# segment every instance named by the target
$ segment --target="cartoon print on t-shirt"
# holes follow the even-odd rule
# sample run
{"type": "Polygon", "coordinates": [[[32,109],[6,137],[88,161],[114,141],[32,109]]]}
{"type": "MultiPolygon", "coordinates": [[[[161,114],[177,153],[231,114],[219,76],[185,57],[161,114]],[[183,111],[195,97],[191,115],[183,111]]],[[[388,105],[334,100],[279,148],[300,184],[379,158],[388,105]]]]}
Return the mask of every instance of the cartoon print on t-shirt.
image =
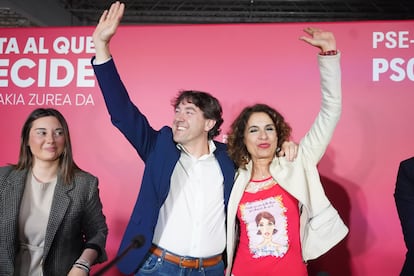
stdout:
{"type": "Polygon", "coordinates": [[[246,203],[240,206],[241,215],[247,227],[247,233],[249,241],[249,249],[255,259],[263,256],[270,256],[283,257],[287,252],[289,245],[287,229],[286,207],[283,205],[282,196],[276,196],[261,200],[246,203]]]}

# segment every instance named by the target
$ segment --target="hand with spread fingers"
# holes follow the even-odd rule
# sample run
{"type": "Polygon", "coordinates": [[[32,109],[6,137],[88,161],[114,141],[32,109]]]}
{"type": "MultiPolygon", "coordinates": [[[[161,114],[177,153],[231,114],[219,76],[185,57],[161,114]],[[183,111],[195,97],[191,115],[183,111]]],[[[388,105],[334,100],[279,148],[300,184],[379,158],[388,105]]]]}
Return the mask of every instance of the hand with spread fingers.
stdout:
{"type": "Polygon", "coordinates": [[[98,24],[92,36],[96,51],[96,62],[103,62],[111,57],[109,46],[110,41],[115,34],[117,30],[124,13],[125,4],[118,1],[115,1],[111,6],[109,10],[105,10],[101,16],[98,24]]]}
{"type": "Polygon", "coordinates": [[[335,51],[337,50],[336,45],[336,41],[334,36],[332,32],[326,31],[324,31],[318,28],[308,27],[303,30],[310,36],[302,36],[301,35],[300,40],[304,41],[313,46],[320,48],[322,53],[330,51],[335,51]]]}

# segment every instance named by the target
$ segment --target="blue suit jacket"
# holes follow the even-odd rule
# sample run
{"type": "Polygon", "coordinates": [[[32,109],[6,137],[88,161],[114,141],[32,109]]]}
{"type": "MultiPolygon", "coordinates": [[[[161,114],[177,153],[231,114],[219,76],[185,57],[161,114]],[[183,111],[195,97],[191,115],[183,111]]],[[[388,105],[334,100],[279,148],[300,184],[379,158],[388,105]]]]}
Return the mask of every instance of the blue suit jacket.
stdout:
{"type": "Polygon", "coordinates": [[[414,157],[401,161],[398,171],[396,184],[394,196],[398,213],[400,219],[405,242],[407,249],[406,258],[400,275],[405,276],[414,275],[414,157]]]}
{"type": "MultiPolygon", "coordinates": [[[[132,239],[138,234],[144,234],[146,243],[140,248],[129,252],[118,264],[119,269],[124,273],[132,273],[140,266],[152,243],[154,229],[158,219],[159,211],[168,194],[170,186],[170,179],[174,168],[180,156],[180,152],[173,140],[171,128],[166,126],[157,131],[152,128],[147,119],[131,101],[118,73],[113,60],[111,60],[103,64],[93,66],[99,84],[112,122],[124,135],[135,149],[145,164],[143,176],[139,194],[129,222],[122,240],[118,254],[122,253],[130,244],[132,239]]],[[[226,150],[226,144],[215,142],[216,147],[215,154],[221,168],[224,179],[224,193],[223,197],[226,208],[233,183],[235,170],[234,164],[228,156],[226,150]]]]}

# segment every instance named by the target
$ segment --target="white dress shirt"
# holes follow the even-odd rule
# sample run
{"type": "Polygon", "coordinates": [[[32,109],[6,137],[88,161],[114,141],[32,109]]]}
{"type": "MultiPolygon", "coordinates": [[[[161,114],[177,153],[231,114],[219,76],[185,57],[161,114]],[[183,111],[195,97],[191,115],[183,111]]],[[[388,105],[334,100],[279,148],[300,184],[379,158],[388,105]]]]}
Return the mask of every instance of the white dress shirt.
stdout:
{"type": "Polygon", "coordinates": [[[171,186],[166,200],[160,210],[159,216],[154,235],[153,243],[169,251],[182,256],[201,257],[207,257],[223,253],[225,246],[225,226],[224,193],[223,176],[219,165],[213,153],[215,149],[215,144],[211,140],[209,143],[210,153],[199,158],[193,157],[180,145],[181,154],[180,158],[175,167],[171,179],[171,186]]]}

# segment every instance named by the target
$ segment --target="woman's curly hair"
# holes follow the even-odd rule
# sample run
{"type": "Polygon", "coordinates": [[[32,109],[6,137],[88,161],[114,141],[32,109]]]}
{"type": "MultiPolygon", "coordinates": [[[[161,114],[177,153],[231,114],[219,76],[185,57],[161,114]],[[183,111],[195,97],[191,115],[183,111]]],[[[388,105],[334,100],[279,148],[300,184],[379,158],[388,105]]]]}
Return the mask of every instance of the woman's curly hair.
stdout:
{"type": "Polygon", "coordinates": [[[228,154],[238,167],[245,168],[246,164],[250,161],[251,157],[250,153],[247,150],[246,146],[244,142],[244,135],[247,123],[250,117],[254,113],[266,113],[270,117],[274,124],[276,129],[278,141],[277,148],[280,148],[282,144],[290,138],[291,133],[291,129],[290,125],[286,122],[283,116],[277,111],[269,106],[265,104],[256,104],[251,106],[245,107],[231,125],[230,130],[228,136],[228,154]]]}

